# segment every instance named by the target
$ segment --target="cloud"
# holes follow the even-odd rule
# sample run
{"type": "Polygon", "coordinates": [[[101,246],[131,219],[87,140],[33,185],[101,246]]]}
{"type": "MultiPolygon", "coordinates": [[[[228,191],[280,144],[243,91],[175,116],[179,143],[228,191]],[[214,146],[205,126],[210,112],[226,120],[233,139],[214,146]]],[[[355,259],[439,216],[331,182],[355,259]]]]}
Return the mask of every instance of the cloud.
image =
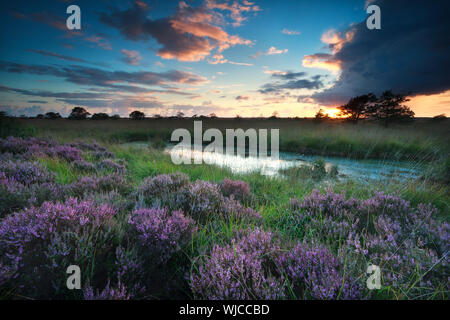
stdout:
{"type": "MultiPolygon", "coordinates": [[[[284,80],[292,80],[297,78],[306,76],[307,74],[304,72],[283,71],[282,71],[273,71],[275,72],[271,72],[272,76],[272,78],[276,78],[284,80]]],[[[269,70],[268,70],[266,71],[271,71],[269,70]]]]}
{"type": "Polygon", "coordinates": [[[288,52],[288,49],[277,49],[276,47],[272,46],[265,52],[259,51],[255,53],[255,54],[250,57],[254,59],[255,59],[262,55],[274,55],[286,53],[288,52]]]}
{"type": "Polygon", "coordinates": [[[235,98],[235,99],[239,101],[245,100],[249,100],[249,96],[244,95],[240,95],[235,98]]]}
{"type": "Polygon", "coordinates": [[[235,35],[230,35],[223,29],[217,25],[220,20],[220,16],[213,9],[227,10],[215,1],[207,1],[205,6],[196,7],[196,8],[188,6],[185,2],[181,1],[174,15],[164,18],[152,19],[148,17],[149,6],[144,6],[137,2],[131,8],[124,10],[114,9],[112,12],[100,14],[100,21],[115,28],[124,36],[128,39],[133,41],[146,40],[153,37],[162,47],[157,51],[157,55],[165,59],[176,59],[182,61],[199,61],[210,55],[213,50],[220,52],[232,46],[239,45],[251,45],[252,41],[243,39],[235,35]]]}
{"type": "Polygon", "coordinates": [[[289,35],[299,35],[302,33],[299,31],[293,30],[289,30],[285,28],[283,28],[281,32],[284,34],[289,35]]]}
{"type": "Polygon", "coordinates": [[[253,2],[247,1],[243,1],[240,4],[239,1],[234,1],[231,5],[226,2],[221,2],[214,0],[206,0],[206,7],[209,9],[215,9],[226,10],[230,12],[231,17],[233,21],[232,26],[240,26],[247,18],[243,16],[243,12],[252,12],[250,11],[257,12],[262,9],[253,2]]]}
{"type": "Polygon", "coordinates": [[[174,70],[159,73],[146,71],[129,72],[123,71],[107,71],[102,69],[91,67],[86,67],[74,65],[65,67],[50,66],[42,65],[31,65],[9,62],[0,60],[0,71],[15,73],[24,73],[42,75],[50,75],[62,78],[69,82],[81,85],[88,85],[115,88],[120,89],[120,84],[125,83],[131,83],[134,85],[144,85],[149,86],[174,84],[184,84],[197,85],[204,84],[207,80],[205,77],[189,72],[174,70]]]}
{"type": "Polygon", "coordinates": [[[139,65],[140,61],[142,58],[139,52],[135,50],[130,50],[122,49],[121,51],[124,56],[123,59],[124,62],[131,65],[135,66],[139,65]]]}
{"type": "Polygon", "coordinates": [[[40,106],[34,105],[30,107],[15,106],[7,105],[0,105],[0,110],[5,112],[9,115],[14,116],[19,116],[24,115],[29,117],[30,116],[35,116],[36,114],[40,114],[45,113],[44,109],[40,106]]]}
{"type": "Polygon", "coordinates": [[[368,30],[365,21],[353,25],[348,29],[341,32],[331,31],[322,36],[322,40],[329,46],[331,54],[327,56],[323,55],[315,55],[307,56],[309,66],[323,66],[327,67],[339,65],[340,75],[335,84],[330,88],[313,95],[314,99],[323,104],[336,104],[346,102],[350,97],[371,92],[378,94],[385,90],[391,89],[395,92],[414,95],[424,94],[428,95],[443,92],[450,88],[450,62],[448,34],[450,34],[450,25],[448,21],[448,14],[450,7],[449,1],[408,1],[404,0],[394,1],[377,0],[371,2],[381,7],[382,13],[381,30],[368,30]]]}
{"type": "Polygon", "coordinates": [[[303,56],[302,64],[304,67],[315,68],[325,69],[332,72],[332,73],[336,74],[341,70],[340,61],[335,59],[333,55],[325,53],[315,53],[317,54],[307,55],[303,56]]]}
{"type": "Polygon", "coordinates": [[[228,60],[224,58],[224,56],[220,54],[216,54],[212,56],[212,59],[208,59],[208,63],[213,64],[223,64],[228,62],[228,60]]]}
{"type": "Polygon", "coordinates": [[[314,76],[309,79],[298,79],[305,77],[306,73],[302,72],[282,71],[276,71],[271,73],[271,78],[275,79],[275,81],[271,83],[264,84],[259,91],[260,93],[265,94],[276,94],[278,95],[284,92],[288,94],[290,90],[308,89],[310,90],[322,88],[324,85],[321,79],[323,77],[320,75],[314,76]]]}
{"type": "Polygon", "coordinates": [[[47,104],[47,101],[37,100],[30,100],[26,102],[28,102],[28,103],[43,104],[47,104]]]}
{"type": "Polygon", "coordinates": [[[98,35],[94,35],[85,38],[83,39],[89,42],[97,44],[97,46],[105,50],[112,50],[112,47],[110,43],[105,37],[98,35]]]}
{"type": "Polygon", "coordinates": [[[59,59],[62,60],[77,62],[88,63],[88,62],[82,59],[77,58],[63,55],[52,52],[41,50],[31,49],[27,49],[27,51],[40,54],[42,55],[54,57],[59,59]]]}
{"type": "Polygon", "coordinates": [[[288,49],[284,49],[280,50],[281,49],[277,49],[273,46],[271,47],[270,47],[266,54],[269,55],[281,54],[289,52],[288,51],[288,49]]]}

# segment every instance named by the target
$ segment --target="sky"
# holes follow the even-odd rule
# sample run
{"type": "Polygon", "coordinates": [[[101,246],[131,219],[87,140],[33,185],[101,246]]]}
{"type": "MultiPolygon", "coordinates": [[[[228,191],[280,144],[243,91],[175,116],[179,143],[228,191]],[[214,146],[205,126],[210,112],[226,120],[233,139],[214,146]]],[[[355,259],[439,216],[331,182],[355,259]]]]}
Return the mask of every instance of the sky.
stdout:
{"type": "Polygon", "coordinates": [[[332,116],[336,113],[336,107],[345,103],[351,97],[371,92],[378,95],[386,89],[407,95],[411,98],[407,104],[420,118],[450,112],[450,23],[448,17],[449,1],[364,0],[322,1],[282,0],[278,1],[222,0],[179,1],[145,0],[134,1],[78,0],[30,1],[16,0],[2,4],[0,15],[0,109],[14,115],[32,116],[51,111],[67,115],[73,107],[83,107],[91,113],[103,112],[125,116],[134,110],[143,111],[148,117],[156,114],[167,116],[182,112],[188,116],[214,114],[225,117],[271,116],[276,111],[280,117],[311,117],[321,108],[332,116]],[[66,23],[68,5],[77,4],[81,11],[81,30],[68,30],[66,23]],[[381,29],[368,30],[366,20],[370,15],[365,11],[368,5],[379,5],[381,12],[381,29]]]}

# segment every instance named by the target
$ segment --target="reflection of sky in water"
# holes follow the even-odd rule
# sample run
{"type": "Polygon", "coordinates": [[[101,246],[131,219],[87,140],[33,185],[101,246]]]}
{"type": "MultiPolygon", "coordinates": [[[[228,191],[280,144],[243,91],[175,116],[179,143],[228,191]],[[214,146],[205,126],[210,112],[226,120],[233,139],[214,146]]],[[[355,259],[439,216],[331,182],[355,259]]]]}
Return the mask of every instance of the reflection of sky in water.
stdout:
{"type": "MultiPolygon", "coordinates": [[[[279,152],[279,159],[247,157],[209,152],[203,152],[203,159],[205,163],[212,164],[229,168],[235,173],[248,173],[254,171],[260,171],[262,174],[271,176],[278,175],[278,171],[283,168],[287,168],[302,165],[311,165],[314,160],[321,158],[325,161],[327,171],[333,165],[337,165],[340,176],[346,176],[355,179],[364,179],[385,180],[394,178],[402,180],[408,178],[418,178],[420,167],[414,167],[412,163],[386,160],[362,160],[334,157],[329,157],[306,155],[302,155],[285,152],[279,152]]],[[[131,143],[125,145],[130,145],[140,147],[147,147],[148,143],[131,143]]],[[[192,151],[192,157],[197,156],[202,152],[192,151]]],[[[165,148],[165,152],[170,153],[173,146],[165,148]]],[[[179,150],[175,152],[183,152],[179,150]]]]}

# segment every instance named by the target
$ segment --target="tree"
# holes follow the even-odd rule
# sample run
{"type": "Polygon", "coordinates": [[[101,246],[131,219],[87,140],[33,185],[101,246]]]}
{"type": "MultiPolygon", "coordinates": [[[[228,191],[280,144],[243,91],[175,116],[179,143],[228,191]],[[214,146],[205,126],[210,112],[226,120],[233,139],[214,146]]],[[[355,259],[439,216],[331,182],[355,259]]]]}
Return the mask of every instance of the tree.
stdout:
{"type": "Polygon", "coordinates": [[[412,120],[414,117],[414,112],[408,107],[402,104],[410,100],[403,95],[399,94],[394,94],[390,91],[384,91],[377,101],[370,106],[366,112],[369,117],[382,121],[386,127],[390,122],[412,120]]]}
{"type": "Polygon", "coordinates": [[[136,111],[131,112],[129,115],[130,118],[134,120],[140,120],[145,118],[145,114],[143,112],[139,111],[136,110],[136,111]]]}
{"type": "Polygon", "coordinates": [[[184,118],[185,114],[181,111],[178,111],[176,115],[177,118],[184,118]]]}
{"type": "Polygon", "coordinates": [[[85,108],[80,107],[76,107],[74,108],[73,108],[70,115],[69,115],[68,119],[77,120],[83,120],[87,118],[87,117],[91,114],[84,109],[85,108]]]}
{"type": "Polygon", "coordinates": [[[371,93],[368,94],[354,97],[349,100],[348,103],[337,108],[340,110],[339,116],[342,116],[349,120],[353,121],[356,123],[361,119],[366,117],[372,103],[376,102],[376,96],[371,93]]]}
{"type": "Polygon", "coordinates": [[[120,115],[119,114],[115,114],[111,116],[110,119],[115,120],[116,120],[120,119],[120,115]]]}
{"type": "Polygon", "coordinates": [[[329,119],[329,115],[325,113],[323,109],[318,109],[320,110],[316,113],[315,117],[315,121],[316,120],[320,121],[329,119]]]}
{"type": "Polygon", "coordinates": [[[210,113],[209,116],[212,120],[213,119],[217,118],[217,115],[214,113],[210,113]]]}
{"type": "Polygon", "coordinates": [[[60,114],[56,112],[47,112],[43,117],[46,119],[52,119],[50,120],[60,119],[62,118],[60,114]]]}
{"type": "Polygon", "coordinates": [[[432,119],[433,121],[438,122],[446,120],[447,118],[445,114],[441,114],[434,116],[432,119]]]}
{"type": "Polygon", "coordinates": [[[109,119],[109,115],[105,113],[96,113],[92,115],[91,119],[94,120],[105,120],[109,119]]]}

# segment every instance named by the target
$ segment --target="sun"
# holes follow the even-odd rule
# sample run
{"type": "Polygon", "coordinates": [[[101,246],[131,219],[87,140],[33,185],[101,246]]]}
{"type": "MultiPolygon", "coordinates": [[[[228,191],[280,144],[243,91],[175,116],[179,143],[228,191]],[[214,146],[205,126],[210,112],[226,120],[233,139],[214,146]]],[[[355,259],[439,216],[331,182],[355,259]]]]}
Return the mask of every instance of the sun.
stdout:
{"type": "Polygon", "coordinates": [[[324,111],[324,113],[329,114],[327,115],[331,118],[336,118],[340,117],[338,115],[340,112],[340,110],[336,108],[326,108],[324,111]]]}

